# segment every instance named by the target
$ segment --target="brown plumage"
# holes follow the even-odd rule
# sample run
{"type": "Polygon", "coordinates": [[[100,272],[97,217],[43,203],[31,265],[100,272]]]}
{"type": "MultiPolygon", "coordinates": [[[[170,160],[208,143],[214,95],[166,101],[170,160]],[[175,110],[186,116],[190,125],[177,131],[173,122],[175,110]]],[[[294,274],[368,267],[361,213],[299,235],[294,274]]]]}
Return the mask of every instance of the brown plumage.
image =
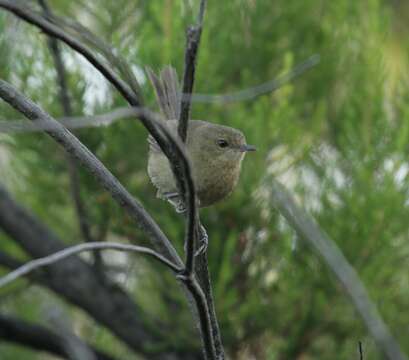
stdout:
{"type": "MultiPolygon", "coordinates": [[[[213,204],[223,199],[231,193],[238,182],[242,161],[246,151],[256,150],[251,146],[246,144],[245,138],[241,131],[233,128],[199,120],[189,120],[186,143],[187,152],[191,160],[193,177],[195,182],[199,205],[205,207],[213,204]]],[[[178,90],[177,76],[174,68],[168,67],[162,71],[160,78],[156,77],[149,69],[148,74],[155,89],[158,101],[162,111],[167,118],[166,125],[173,134],[177,135],[178,118],[180,109],[180,97],[178,90]]],[[[152,182],[158,190],[158,196],[168,200],[180,209],[180,201],[178,197],[176,183],[169,163],[166,157],[159,148],[151,136],[148,140],[150,144],[148,163],[148,173],[152,182]]]]}

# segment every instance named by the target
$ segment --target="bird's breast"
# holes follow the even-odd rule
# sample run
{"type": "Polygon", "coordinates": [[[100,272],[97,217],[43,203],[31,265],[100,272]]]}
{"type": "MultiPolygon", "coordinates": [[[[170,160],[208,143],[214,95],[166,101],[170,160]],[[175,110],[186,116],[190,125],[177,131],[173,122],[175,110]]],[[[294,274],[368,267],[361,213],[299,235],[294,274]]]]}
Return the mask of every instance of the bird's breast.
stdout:
{"type": "Polygon", "coordinates": [[[205,167],[196,167],[194,163],[193,168],[193,173],[198,197],[201,207],[207,207],[225,198],[232,192],[238,181],[240,172],[240,163],[235,166],[220,164],[215,165],[209,164],[205,167]]]}

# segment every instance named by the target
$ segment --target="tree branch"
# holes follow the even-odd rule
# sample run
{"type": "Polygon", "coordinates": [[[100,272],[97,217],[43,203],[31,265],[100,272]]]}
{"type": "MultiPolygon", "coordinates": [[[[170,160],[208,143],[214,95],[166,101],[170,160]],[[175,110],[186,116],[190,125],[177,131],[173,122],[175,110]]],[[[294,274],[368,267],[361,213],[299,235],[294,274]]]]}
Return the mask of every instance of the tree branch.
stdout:
{"type": "MultiPolygon", "coordinates": [[[[20,18],[40,28],[47,34],[60,40],[85,57],[121,94],[131,106],[140,106],[141,104],[137,94],[123,80],[119,78],[111,68],[102,62],[93,54],[91,50],[79,41],[68,34],[61,29],[55,24],[49,21],[33,10],[26,7],[21,7],[13,1],[7,0],[0,0],[0,8],[3,8],[11,12],[20,18]]],[[[140,119],[144,126],[155,139],[161,147],[166,147],[159,135],[157,133],[155,128],[148,120],[141,116],[140,119]]]]}
{"type": "Polygon", "coordinates": [[[201,0],[197,26],[196,25],[188,27],[186,36],[187,40],[185,54],[184,70],[181,101],[181,108],[178,127],[178,133],[183,142],[186,141],[188,122],[190,118],[191,102],[191,96],[193,91],[197,59],[198,50],[200,42],[203,22],[207,0],[201,0]]]}
{"type": "MultiPolygon", "coordinates": [[[[139,203],[131,197],[126,190],[104,166],[78,139],[35,104],[18,92],[11,85],[0,79],[0,97],[32,121],[39,122],[43,125],[52,126],[53,130],[45,131],[65,148],[68,152],[78,159],[84,166],[88,168],[97,179],[128,212],[151,237],[163,250],[167,250],[170,258],[177,266],[183,266],[174,248],[158,227],[139,203]],[[164,248],[164,244],[170,246],[164,248]]],[[[139,112],[157,128],[158,134],[173,142],[174,147],[173,151],[177,153],[183,175],[183,180],[187,185],[188,213],[192,214],[187,222],[186,236],[194,234],[196,227],[196,215],[197,209],[194,185],[190,170],[189,163],[182,147],[164,125],[163,121],[157,120],[152,113],[145,109],[140,109],[139,112]]],[[[209,325],[202,322],[209,319],[208,307],[202,307],[205,302],[207,306],[206,299],[198,300],[202,297],[200,292],[191,293],[195,302],[199,316],[200,324],[202,331],[208,331],[209,325]]],[[[184,282],[189,290],[197,291],[197,286],[189,286],[196,281],[189,268],[184,268],[184,282]]],[[[211,330],[209,334],[203,334],[204,346],[211,345],[211,349],[206,349],[207,353],[214,352],[213,341],[205,342],[207,337],[213,338],[211,330]]],[[[209,359],[216,359],[215,355],[209,359]]],[[[192,256],[192,262],[190,266],[194,264],[192,256]]]]}
{"type": "MultiPolygon", "coordinates": [[[[155,244],[160,246],[162,251],[179,265],[181,261],[174,249],[155,223],[138,203],[133,199],[129,199],[126,191],[122,186],[90,152],[70,133],[65,128],[57,126],[58,130],[46,131],[69,152],[79,159],[96,177],[113,196],[148,233],[155,244]],[[112,191],[114,186],[118,191],[112,191]]],[[[103,64],[84,46],[75,39],[63,32],[56,26],[40,16],[16,5],[6,0],[0,0],[0,6],[9,10],[18,16],[44,30],[47,34],[57,37],[82,54],[112,83],[113,83],[130,104],[134,106],[139,104],[138,99],[128,86],[103,64]]],[[[40,124],[51,124],[55,121],[32,103],[13,90],[7,83],[0,81],[0,95],[19,111],[33,121],[41,119],[40,124]],[[20,98],[16,102],[15,97],[20,98]]],[[[139,118],[157,142],[169,159],[178,182],[189,184],[189,180],[182,176],[179,171],[178,164],[183,163],[186,159],[173,157],[173,147],[177,146],[176,142],[166,142],[158,131],[158,127],[146,116],[146,112],[142,112],[139,118]]],[[[190,218],[186,225],[188,229],[195,228],[195,215],[198,207],[193,206],[194,212],[189,212],[190,218]]],[[[197,302],[197,294],[192,293],[194,299],[200,315],[202,311],[208,310],[201,308],[201,302],[197,302]]],[[[189,268],[193,268],[194,259],[192,255],[188,263],[187,274],[189,274],[189,268]]],[[[195,203],[194,189],[189,193],[194,195],[190,200],[191,205],[195,203]]],[[[190,281],[196,280],[191,276],[185,276],[190,281]]],[[[195,231],[188,230],[186,236],[189,236],[189,231],[195,235],[195,231]]],[[[201,320],[201,329],[206,328],[201,320]]],[[[209,352],[214,353],[214,347],[209,352]]],[[[210,315],[214,317],[214,310],[210,315]]],[[[212,339],[212,332],[208,334],[212,339]]]]}
{"type": "Polygon", "coordinates": [[[367,328],[374,338],[380,350],[384,353],[385,357],[391,360],[408,360],[407,356],[402,352],[398,344],[379,314],[375,305],[370,299],[363,284],[355,270],[348,262],[341,251],[337,246],[302,209],[298,207],[287,190],[278,182],[271,178],[266,183],[270,190],[271,199],[281,214],[300,237],[307,241],[323,259],[326,264],[342,284],[356,309],[362,318],[367,328]]]}
{"type": "MultiPolygon", "coordinates": [[[[137,93],[136,93],[106,65],[95,56],[90,49],[64,31],[55,24],[49,21],[34,11],[20,6],[9,0],[0,0],[0,7],[12,12],[17,16],[34,25],[40,28],[47,34],[59,39],[82,55],[118,90],[131,106],[139,107],[141,103],[137,93]]],[[[156,127],[152,123],[142,112],[139,116],[139,118],[143,125],[154,138],[162,150],[169,159],[178,184],[183,184],[183,177],[177,165],[178,160],[171,148],[173,144],[167,144],[157,131],[156,127]]]]}
{"type": "MultiPolygon", "coordinates": [[[[195,257],[194,252],[195,239],[208,234],[203,234],[203,230],[199,218],[198,209],[197,214],[196,226],[192,237],[186,239],[186,266],[191,265],[194,269],[201,287],[202,293],[206,300],[206,304],[208,312],[207,316],[210,323],[209,331],[211,332],[212,348],[217,359],[224,359],[224,353],[219,326],[214,306],[209,269],[207,259],[207,251],[204,251],[197,257],[196,266],[194,264],[195,257]]],[[[183,79],[180,114],[178,128],[178,134],[182,141],[186,141],[188,125],[190,119],[191,101],[194,84],[198,50],[199,48],[207,0],[201,0],[198,17],[197,25],[188,27],[187,32],[187,41],[185,53],[184,72],[183,79]]],[[[193,214],[188,213],[187,222],[193,214]]]]}
{"type": "Polygon", "coordinates": [[[54,253],[45,257],[39,258],[28,262],[2,277],[0,277],[0,288],[19,278],[28,274],[42,267],[50,265],[69,257],[86,251],[99,250],[97,251],[106,250],[115,250],[125,252],[134,252],[148,255],[170,268],[174,273],[179,273],[182,269],[161,255],[150,248],[128,244],[124,244],[109,242],[89,242],[72,246],[54,253]]]}
{"type": "MultiPolygon", "coordinates": [[[[49,288],[72,304],[82,309],[98,322],[105,326],[130,347],[137,352],[146,356],[150,359],[163,360],[195,359],[195,356],[189,353],[173,352],[168,349],[163,349],[156,354],[149,350],[149,344],[154,344],[163,340],[158,335],[147,330],[141,316],[142,311],[122,289],[107,278],[102,281],[93,268],[76,256],[72,256],[49,266],[41,271],[36,271],[29,274],[29,278],[49,288]]],[[[65,249],[65,246],[61,240],[38,220],[15,202],[0,185],[0,227],[33,258],[41,258],[65,249]]],[[[20,261],[0,252],[0,264],[14,270],[19,266],[23,265],[20,261]]]]}
{"type": "Polygon", "coordinates": [[[18,92],[10,85],[2,80],[0,80],[0,97],[2,98],[18,111],[32,121],[51,127],[53,129],[45,131],[69,153],[80,161],[111,194],[114,199],[123,207],[149,237],[152,242],[159,251],[181,267],[183,263],[176,252],[173,246],[162,232],[156,223],[146,211],[141,204],[134,199],[123,186],[95,156],[72,134],[35,104],[18,92]]]}

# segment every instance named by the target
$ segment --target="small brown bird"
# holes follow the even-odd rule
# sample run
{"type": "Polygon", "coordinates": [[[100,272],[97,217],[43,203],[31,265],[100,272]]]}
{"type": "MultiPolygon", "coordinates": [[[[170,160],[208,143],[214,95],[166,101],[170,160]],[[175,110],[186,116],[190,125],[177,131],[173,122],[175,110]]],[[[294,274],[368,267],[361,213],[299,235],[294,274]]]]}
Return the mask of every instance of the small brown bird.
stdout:
{"type": "MultiPolygon", "coordinates": [[[[188,124],[186,143],[187,152],[191,161],[193,178],[195,182],[198,199],[200,207],[207,207],[223,199],[229,195],[237,184],[240,173],[242,161],[246,152],[255,150],[255,146],[247,145],[245,137],[241,131],[233,128],[199,120],[190,120],[188,124]]],[[[148,75],[154,87],[160,108],[167,119],[166,126],[176,137],[180,110],[180,98],[179,85],[175,69],[169,66],[163,69],[159,78],[148,68],[148,75]]],[[[148,137],[150,148],[148,162],[148,173],[151,180],[158,190],[158,197],[166,199],[173,204],[179,213],[185,209],[179,197],[174,177],[168,160],[152,137],[148,137]]]]}

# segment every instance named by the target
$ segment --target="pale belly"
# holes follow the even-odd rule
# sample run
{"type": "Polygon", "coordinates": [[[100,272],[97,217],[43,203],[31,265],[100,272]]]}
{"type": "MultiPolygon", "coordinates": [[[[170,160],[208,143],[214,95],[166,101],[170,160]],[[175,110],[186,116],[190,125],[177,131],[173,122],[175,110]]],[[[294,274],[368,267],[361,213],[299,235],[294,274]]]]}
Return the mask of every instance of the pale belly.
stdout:
{"type": "MultiPolygon", "coordinates": [[[[232,192],[238,181],[240,169],[240,165],[234,168],[226,166],[221,166],[204,169],[195,167],[193,163],[192,171],[200,207],[207,207],[225,198],[232,192]]],[[[156,153],[151,153],[148,162],[148,173],[151,180],[161,194],[178,192],[173,174],[168,161],[164,155],[156,153]]]]}

